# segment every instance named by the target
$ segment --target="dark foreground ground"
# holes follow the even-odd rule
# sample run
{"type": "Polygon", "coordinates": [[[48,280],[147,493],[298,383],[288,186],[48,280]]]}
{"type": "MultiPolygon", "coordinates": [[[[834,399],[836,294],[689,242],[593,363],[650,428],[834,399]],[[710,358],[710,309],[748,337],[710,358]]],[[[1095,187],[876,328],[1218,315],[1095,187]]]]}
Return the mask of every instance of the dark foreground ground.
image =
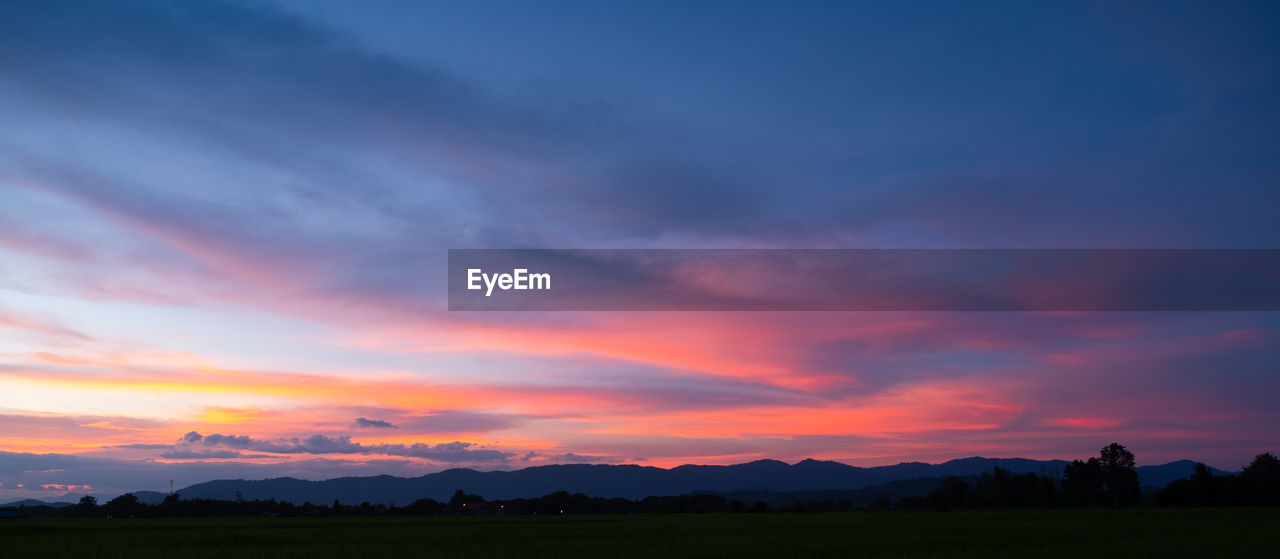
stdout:
{"type": "Polygon", "coordinates": [[[0,520],[0,557],[309,557],[373,558],[416,557],[771,557],[1090,557],[1271,557],[1278,547],[1274,529],[1280,522],[1280,509],[1249,509],[1155,509],[1121,510],[905,512],[881,513],[491,517],[404,517],[283,519],[76,519],[0,520]]]}

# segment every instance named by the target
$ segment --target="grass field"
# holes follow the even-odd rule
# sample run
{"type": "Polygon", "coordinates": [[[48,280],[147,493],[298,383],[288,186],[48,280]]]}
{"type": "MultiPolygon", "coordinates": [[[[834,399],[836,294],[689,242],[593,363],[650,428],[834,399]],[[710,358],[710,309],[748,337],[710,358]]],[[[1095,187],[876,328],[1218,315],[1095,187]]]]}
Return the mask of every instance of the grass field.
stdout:
{"type": "Polygon", "coordinates": [[[1276,556],[1280,509],[1142,509],[1138,510],[988,511],[814,514],[513,517],[409,517],[281,519],[53,519],[0,521],[0,557],[211,557],[367,557],[378,559],[409,557],[809,557],[1103,557],[1276,556]]]}

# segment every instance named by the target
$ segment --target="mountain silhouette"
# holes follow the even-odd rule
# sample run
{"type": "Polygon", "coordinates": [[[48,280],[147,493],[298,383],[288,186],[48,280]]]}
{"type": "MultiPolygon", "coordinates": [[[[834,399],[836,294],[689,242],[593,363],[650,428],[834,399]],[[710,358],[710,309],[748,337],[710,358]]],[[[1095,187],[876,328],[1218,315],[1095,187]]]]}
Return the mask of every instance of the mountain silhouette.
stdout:
{"type": "Polygon", "coordinates": [[[64,501],[48,502],[40,500],[27,498],[0,504],[0,506],[7,507],[34,507],[45,506],[57,508],[72,506],[73,503],[64,501]]]}
{"type": "MultiPolygon", "coordinates": [[[[974,476],[999,467],[1016,474],[1031,473],[1060,479],[1068,461],[970,457],[937,464],[914,462],[865,468],[834,462],[808,459],[792,464],[774,460],[762,460],[736,465],[684,465],[669,469],[635,465],[592,465],[584,464],[537,466],[513,471],[480,471],[458,468],[411,478],[384,475],[369,477],[346,477],[320,481],[280,478],[261,480],[216,480],[193,485],[179,490],[182,498],[236,499],[273,499],[293,502],[331,503],[334,499],[351,504],[365,502],[404,505],[422,497],[445,501],[459,488],[492,499],[535,497],[561,490],[593,496],[638,499],[648,496],[709,492],[724,493],[747,491],[790,492],[824,490],[860,490],[893,482],[916,479],[939,479],[950,476],[974,476]]],[[[1176,479],[1190,477],[1195,462],[1184,460],[1161,465],[1136,468],[1143,486],[1159,488],[1176,479]]],[[[1230,473],[1214,469],[1215,475],[1230,473]]]]}

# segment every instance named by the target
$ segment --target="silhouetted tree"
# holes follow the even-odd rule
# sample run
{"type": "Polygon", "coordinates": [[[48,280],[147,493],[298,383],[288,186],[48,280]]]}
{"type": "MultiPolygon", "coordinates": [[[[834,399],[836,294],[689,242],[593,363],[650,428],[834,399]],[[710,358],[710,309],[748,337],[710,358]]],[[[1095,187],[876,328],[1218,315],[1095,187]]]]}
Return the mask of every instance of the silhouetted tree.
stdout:
{"type": "Polygon", "coordinates": [[[981,508],[992,507],[1004,507],[1009,505],[1010,481],[1010,472],[997,466],[990,472],[983,472],[979,481],[973,492],[972,498],[973,504],[981,508]]]}
{"type": "Polygon", "coordinates": [[[408,514],[419,515],[429,515],[438,514],[444,511],[445,505],[429,498],[423,498],[415,501],[404,508],[404,512],[408,514]]]}
{"type": "Polygon", "coordinates": [[[1216,506],[1225,505],[1232,506],[1250,504],[1255,494],[1247,489],[1240,476],[1234,475],[1215,476],[1207,465],[1197,463],[1189,478],[1174,480],[1157,493],[1156,502],[1162,506],[1216,506]]]}
{"type": "Polygon", "coordinates": [[[166,495],[162,502],[156,506],[156,513],[160,516],[166,516],[170,517],[183,515],[181,499],[177,493],[166,495]]]}
{"type": "Polygon", "coordinates": [[[688,497],[688,511],[696,513],[703,513],[724,512],[728,506],[728,502],[721,496],[709,494],[696,494],[688,497]]]}
{"type": "Polygon", "coordinates": [[[1065,467],[1062,488],[1065,497],[1070,505],[1079,506],[1091,506],[1099,504],[1103,501],[1105,480],[1101,463],[1097,458],[1091,458],[1085,462],[1075,460],[1065,467]]]}
{"type": "Polygon", "coordinates": [[[132,517],[145,515],[148,509],[146,505],[140,502],[134,494],[130,493],[126,493],[115,498],[107,502],[103,507],[104,512],[109,516],[118,517],[132,517]]]}
{"type": "Polygon", "coordinates": [[[944,479],[942,487],[930,493],[927,499],[928,505],[943,510],[949,510],[953,508],[961,508],[967,506],[970,498],[970,485],[957,476],[951,476],[944,479]]]}
{"type": "Polygon", "coordinates": [[[1192,504],[1193,500],[1192,496],[1193,492],[1190,479],[1175,479],[1157,493],[1156,502],[1161,506],[1186,506],[1192,504]]]}
{"type": "Polygon", "coordinates": [[[90,495],[86,495],[80,499],[78,504],[76,507],[76,515],[83,517],[94,517],[99,515],[99,508],[96,497],[90,495]]]}
{"type": "Polygon", "coordinates": [[[1137,502],[1140,490],[1138,476],[1134,468],[1135,462],[1134,455],[1122,445],[1114,442],[1100,450],[1100,460],[1105,487],[1107,500],[1113,506],[1127,506],[1137,502]]]}
{"type": "Polygon", "coordinates": [[[1189,504],[1197,506],[1207,506],[1216,504],[1221,497],[1216,490],[1214,477],[1209,467],[1202,463],[1197,463],[1194,468],[1192,476],[1188,479],[1189,499],[1189,504]]]}
{"type": "Polygon", "coordinates": [[[1134,455],[1124,446],[1114,442],[1100,450],[1100,458],[1104,471],[1125,468],[1132,469],[1135,465],[1134,455]]]}
{"type": "Polygon", "coordinates": [[[1038,481],[1038,487],[1033,505],[1050,508],[1059,506],[1059,494],[1054,479],[1046,476],[1041,476],[1038,481]]]}
{"type": "Polygon", "coordinates": [[[484,503],[484,498],[477,494],[472,494],[466,493],[460,489],[455,491],[449,502],[450,509],[455,512],[475,512],[465,510],[468,503],[484,503]]]}
{"type": "Polygon", "coordinates": [[[1244,491],[1248,494],[1248,501],[1252,504],[1280,505],[1280,459],[1270,453],[1258,454],[1251,463],[1243,468],[1240,476],[1244,491]]]}

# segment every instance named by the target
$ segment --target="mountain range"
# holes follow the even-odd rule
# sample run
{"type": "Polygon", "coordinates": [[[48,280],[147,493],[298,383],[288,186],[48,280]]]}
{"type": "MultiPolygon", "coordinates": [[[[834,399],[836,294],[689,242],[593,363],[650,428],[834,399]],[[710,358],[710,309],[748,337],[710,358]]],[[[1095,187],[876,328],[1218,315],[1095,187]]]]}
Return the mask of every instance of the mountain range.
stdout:
{"type": "MultiPolygon", "coordinates": [[[[792,464],[774,460],[762,460],[736,465],[684,465],[669,469],[635,465],[593,465],[583,464],[537,466],[511,471],[480,471],[458,468],[411,478],[389,476],[347,477],[318,481],[283,478],[259,480],[215,480],[192,485],[177,491],[183,498],[236,499],[273,499],[294,502],[330,503],[335,500],[350,504],[365,502],[403,505],[423,497],[446,501],[458,489],[493,500],[540,496],[560,490],[593,496],[638,499],[648,496],[685,494],[704,492],[725,494],[750,492],[754,494],[838,491],[869,497],[884,494],[899,497],[911,493],[927,493],[936,483],[901,483],[913,480],[938,480],[950,476],[976,476],[999,467],[1017,474],[1027,473],[1060,478],[1068,461],[970,457],[937,464],[911,462],[875,467],[857,467],[837,462],[808,459],[792,464]]],[[[1181,460],[1161,465],[1136,467],[1143,487],[1153,491],[1192,473],[1195,461],[1181,460]]],[[[163,492],[134,492],[144,502],[159,502],[164,496],[163,492]]],[[[1215,476],[1232,473],[1213,469],[1215,476]]]]}
{"type": "MultiPolygon", "coordinates": [[[[974,457],[933,464],[914,462],[863,468],[830,461],[806,460],[790,464],[772,459],[727,466],[685,465],[669,469],[635,465],[556,465],[531,467],[513,471],[482,472],[468,469],[452,469],[413,478],[387,476],[349,477],[318,481],[283,478],[260,480],[217,480],[193,485],[179,491],[184,498],[234,499],[238,493],[243,499],[276,499],[299,503],[360,502],[405,504],[422,497],[445,501],[458,489],[493,499],[535,497],[562,490],[594,496],[636,499],[657,495],[677,495],[698,492],[844,490],[859,490],[892,482],[915,479],[939,479],[950,476],[975,476],[998,467],[1017,473],[1032,473],[1059,478],[1068,462],[1061,460],[1042,461],[1016,458],[997,459],[974,457]]],[[[1184,460],[1156,466],[1143,466],[1136,468],[1143,486],[1158,488],[1192,473],[1195,462],[1184,460]]],[[[1215,469],[1216,476],[1230,473],[1215,469]]]]}

